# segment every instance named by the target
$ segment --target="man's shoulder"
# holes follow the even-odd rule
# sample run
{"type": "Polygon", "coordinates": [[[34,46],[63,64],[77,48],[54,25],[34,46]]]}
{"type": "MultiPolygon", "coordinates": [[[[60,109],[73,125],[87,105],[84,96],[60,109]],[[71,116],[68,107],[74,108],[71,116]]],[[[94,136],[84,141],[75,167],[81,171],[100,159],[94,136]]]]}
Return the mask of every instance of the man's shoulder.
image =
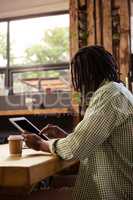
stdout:
{"type": "Polygon", "coordinates": [[[100,101],[99,100],[104,102],[108,102],[113,100],[113,101],[117,100],[118,101],[126,101],[131,103],[132,106],[133,104],[133,94],[125,87],[123,83],[111,82],[109,82],[105,84],[98,89],[94,94],[92,100],[96,102],[98,101],[96,100],[100,101]]]}
{"type": "Polygon", "coordinates": [[[118,94],[119,92],[120,94],[120,89],[121,91],[120,87],[124,87],[125,86],[120,86],[120,84],[115,82],[108,82],[106,83],[98,89],[97,90],[94,94],[94,96],[93,94],[94,98],[101,98],[102,97],[107,98],[111,98],[113,96],[118,94]]]}
{"type": "Polygon", "coordinates": [[[102,87],[100,88],[99,89],[99,93],[102,93],[100,94],[104,93],[106,97],[106,95],[109,95],[111,97],[119,96],[119,97],[123,96],[121,97],[125,98],[130,101],[133,101],[133,95],[127,87],[125,87],[123,83],[112,82],[108,82],[110,83],[104,85],[102,89],[102,87]],[[101,88],[101,92],[100,90],[101,88]]]}
{"type": "MultiPolygon", "coordinates": [[[[122,83],[111,82],[107,82],[98,89],[97,90],[93,95],[91,100],[90,105],[94,104],[100,101],[104,102],[103,103],[107,102],[106,103],[113,100],[116,97],[120,97],[121,99],[121,95],[123,95],[125,90],[128,92],[126,93],[130,93],[125,87],[122,83]]],[[[128,94],[127,96],[129,96],[128,94]]]]}
{"type": "Polygon", "coordinates": [[[125,86],[121,83],[113,82],[108,82],[106,83],[97,90],[95,94],[101,93],[101,94],[110,92],[108,93],[113,94],[117,92],[120,92],[122,86],[123,87],[125,86]]]}

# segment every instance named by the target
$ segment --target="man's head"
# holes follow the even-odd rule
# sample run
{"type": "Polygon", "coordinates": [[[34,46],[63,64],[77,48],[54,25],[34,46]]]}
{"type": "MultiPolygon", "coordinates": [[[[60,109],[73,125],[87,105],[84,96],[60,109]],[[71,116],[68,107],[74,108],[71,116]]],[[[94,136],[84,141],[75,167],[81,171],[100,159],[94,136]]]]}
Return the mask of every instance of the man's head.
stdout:
{"type": "Polygon", "coordinates": [[[82,93],[84,89],[85,94],[86,93],[91,91],[96,91],[100,85],[104,80],[119,82],[118,76],[117,73],[117,65],[114,58],[113,57],[110,53],[103,48],[104,47],[94,45],[94,46],[85,47],[81,49],[77,52],[72,60],[71,64],[71,68],[72,78],[73,85],[76,91],[80,91],[82,93]]]}

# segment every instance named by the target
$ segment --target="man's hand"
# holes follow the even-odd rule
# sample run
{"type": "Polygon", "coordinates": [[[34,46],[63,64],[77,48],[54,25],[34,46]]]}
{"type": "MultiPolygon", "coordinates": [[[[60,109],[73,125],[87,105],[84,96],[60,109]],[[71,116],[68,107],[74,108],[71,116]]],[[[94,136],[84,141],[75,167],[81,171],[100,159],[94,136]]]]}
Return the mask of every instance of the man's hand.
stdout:
{"type": "Polygon", "coordinates": [[[31,133],[24,132],[22,135],[24,138],[24,140],[26,144],[28,147],[38,151],[40,150],[49,152],[49,146],[47,142],[48,141],[45,141],[39,136],[35,134],[31,133]]]}
{"type": "Polygon", "coordinates": [[[48,124],[47,126],[43,128],[40,132],[40,134],[45,134],[50,138],[63,138],[67,136],[67,134],[64,130],[57,126],[56,125],[48,124]]]}

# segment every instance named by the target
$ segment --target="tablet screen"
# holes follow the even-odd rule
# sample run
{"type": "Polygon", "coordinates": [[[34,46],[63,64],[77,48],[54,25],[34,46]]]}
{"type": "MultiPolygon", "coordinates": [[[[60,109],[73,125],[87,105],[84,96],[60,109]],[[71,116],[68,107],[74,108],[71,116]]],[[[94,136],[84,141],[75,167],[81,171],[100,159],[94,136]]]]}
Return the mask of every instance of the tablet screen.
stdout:
{"type": "Polygon", "coordinates": [[[19,120],[14,123],[18,124],[18,126],[19,126],[24,130],[28,131],[29,132],[38,134],[39,132],[37,129],[25,120],[20,120],[19,122],[19,120]]]}
{"type": "Polygon", "coordinates": [[[40,136],[39,132],[40,134],[40,130],[29,121],[24,117],[18,117],[16,118],[9,118],[9,121],[17,128],[21,131],[24,132],[22,131],[26,131],[30,133],[34,133],[38,135],[43,139],[45,140],[49,140],[49,139],[45,134],[41,134],[40,136]]]}

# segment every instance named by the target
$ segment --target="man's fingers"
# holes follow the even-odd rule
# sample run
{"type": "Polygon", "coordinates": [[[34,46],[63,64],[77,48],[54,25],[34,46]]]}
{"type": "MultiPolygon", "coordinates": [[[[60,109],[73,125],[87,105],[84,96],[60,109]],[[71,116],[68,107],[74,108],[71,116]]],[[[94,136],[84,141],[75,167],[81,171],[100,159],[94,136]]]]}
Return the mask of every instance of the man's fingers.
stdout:
{"type": "Polygon", "coordinates": [[[55,127],[54,125],[50,124],[49,124],[41,130],[40,133],[41,134],[47,133],[48,130],[55,127]]]}
{"type": "Polygon", "coordinates": [[[21,135],[25,138],[26,138],[28,134],[26,133],[27,134],[23,133],[21,135]]]}
{"type": "Polygon", "coordinates": [[[22,135],[24,139],[25,143],[27,140],[27,134],[22,133],[22,135]]]}
{"type": "Polygon", "coordinates": [[[33,134],[29,133],[25,132],[27,133],[22,133],[22,135],[24,138],[24,140],[30,139],[31,138],[36,137],[36,134],[31,133],[33,134]]]}
{"type": "Polygon", "coordinates": [[[25,135],[28,134],[26,135],[34,134],[25,130],[24,130],[20,133],[25,135]]]}
{"type": "Polygon", "coordinates": [[[48,129],[47,127],[43,128],[39,133],[40,135],[45,133],[48,129]]]}

